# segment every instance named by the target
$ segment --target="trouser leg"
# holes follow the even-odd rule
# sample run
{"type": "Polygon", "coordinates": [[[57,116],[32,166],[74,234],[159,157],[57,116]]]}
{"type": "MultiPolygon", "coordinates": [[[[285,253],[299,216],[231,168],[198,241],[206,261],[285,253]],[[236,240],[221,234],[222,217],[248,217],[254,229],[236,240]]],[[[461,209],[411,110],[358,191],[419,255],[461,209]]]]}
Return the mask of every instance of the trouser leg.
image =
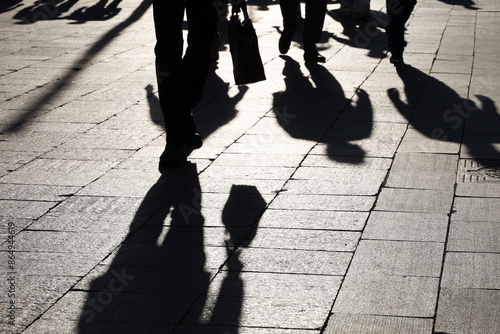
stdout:
{"type": "Polygon", "coordinates": [[[386,29],[388,39],[388,43],[389,49],[401,51],[403,50],[406,44],[404,37],[405,29],[405,25],[411,14],[417,1],[413,0],[386,0],[387,13],[388,17],[388,23],[386,29]]]}
{"type": "Polygon", "coordinates": [[[327,6],[327,0],[306,0],[306,10],[304,26],[303,37],[304,48],[306,52],[316,50],[316,43],[318,43],[321,37],[327,6]]]}
{"type": "Polygon", "coordinates": [[[180,137],[184,133],[194,127],[194,122],[191,115],[191,110],[201,98],[210,64],[210,53],[213,40],[217,32],[215,9],[210,1],[202,0],[153,0],[153,9],[157,42],[155,47],[156,69],[160,103],[164,117],[167,140],[180,137]],[[183,30],[184,10],[188,19],[188,44],[186,52],[183,57],[183,30]]]}
{"type": "Polygon", "coordinates": [[[291,37],[296,29],[297,25],[297,12],[300,4],[300,0],[280,0],[279,3],[282,15],[283,21],[283,34],[287,34],[291,37]]]}

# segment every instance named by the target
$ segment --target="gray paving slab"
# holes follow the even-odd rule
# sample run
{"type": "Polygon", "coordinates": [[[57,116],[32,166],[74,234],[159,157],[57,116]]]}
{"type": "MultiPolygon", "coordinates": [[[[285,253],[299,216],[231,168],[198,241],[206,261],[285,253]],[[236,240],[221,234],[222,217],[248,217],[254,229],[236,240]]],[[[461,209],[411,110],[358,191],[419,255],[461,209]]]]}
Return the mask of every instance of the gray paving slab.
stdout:
{"type": "Polygon", "coordinates": [[[490,253],[498,252],[500,248],[498,244],[497,238],[500,227],[499,222],[473,222],[453,221],[450,225],[449,237],[448,239],[447,250],[451,252],[455,251],[460,252],[492,252],[490,253]]]}
{"type": "Polygon", "coordinates": [[[456,198],[454,204],[454,212],[450,218],[454,221],[476,222],[481,221],[499,222],[500,220],[498,213],[500,209],[500,199],[496,198],[476,198],[472,197],[470,198],[456,198]]]}
{"type": "Polygon", "coordinates": [[[369,211],[372,207],[375,200],[375,196],[355,196],[337,195],[333,196],[323,195],[304,195],[300,194],[296,195],[292,194],[287,194],[286,192],[276,197],[268,208],[277,209],[302,210],[316,210],[339,211],[369,211]]]}
{"type": "Polygon", "coordinates": [[[410,212],[419,213],[448,213],[450,212],[453,199],[453,194],[451,190],[446,191],[440,190],[406,189],[402,188],[382,188],[377,200],[374,210],[381,211],[410,212]]]}
{"type": "Polygon", "coordinates": [[[330,318],[327,326],[324,332],[330,334],[336,333],[341,334],[358,333],[363,334],[374,333],[372,334],[384,333],[402,332],[410,334],[428,333],[432,332],[433,323],[431,319],[403,317],[382,316],[365,314],[342,314],[334,313],[330,318]]]}
{"type": "Polygon", "coordinates": [[[315,211],[309,210],[281,210],[269,209],[265,211],[258,225],[262,228],[268,227],[273,228],[308,229],[331,230],[344,230],[361,231],[365,225],[368,216],[368,212],[336,211],[331,211],[319,210],[315,211]]]}
{"type": "Polygon", "coordinates": [[[435,330],[440,332],[473,333],[496,333],[500,328],[498,309],[498,304],[500,296],[498,290],[467,289],[455,288],[442,288],[440,295],[440,303],[437,312],[435,330]]]}
{"type": "Polygon", "coordinates": [[[454,174],[449,172],[457,169],[458,155],[441,154],[443,155],[434,154],[397,153],[394,159],[392,167],[385,185],[386,187],[399,188],[419,189],[452,190],[454,187],[455,179],[454,174]]]}
{"type": "Polygon", "coordinates": [[[441,286],[444,288],[457,289],[474,289],[499,290],[499,283],[496,278],[500,269],[498,265],[499,253],[477,253],[455,252],[448,252],[446,256],[441,286]]]}
{"type": "Polygon", "coordinates": [[[445,214],[425,213],[416,214],[407,212],[372,211],[363,232],[363,239],[384,240],[418,241],[445,242],[447,235],[449,217],[445,214]]]}
{"type": "Polygon", "coordinates": [[[439,278],[431,277],[398,276],[394,275],[386,276],[372,275],[353,276],[347,277],[344,282],[335,302],[333,309],[333,314],[361,314],[427,318],[433,317],[438,293],[439,278]]]}

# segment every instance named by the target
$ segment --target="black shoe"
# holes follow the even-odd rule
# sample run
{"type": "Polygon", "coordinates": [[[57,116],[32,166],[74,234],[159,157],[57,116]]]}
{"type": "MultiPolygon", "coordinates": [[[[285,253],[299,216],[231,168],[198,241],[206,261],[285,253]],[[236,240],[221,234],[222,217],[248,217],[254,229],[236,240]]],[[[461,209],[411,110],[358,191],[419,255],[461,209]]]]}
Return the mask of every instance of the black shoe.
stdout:
{"type": "Polygon", "coordinates": [[[292,34],[289,33],[284,30],[281,35],[280,39],[279,40],[279,50],[281,54],[285,54],[287,53],[289,49],[291,44],[292,34]]]}
{"type": "Polygon", "coordinates": [[[402,64],[404,64],[403,53],[402,51],[393,51],[391,52],[390,63],[391,63],[395,65],[402,64]]]}
{"type": "Polygon", "coordinates": [[[308,52],[307,50],[304,54],[304,60],[307,62],[326,63],[326,58],[320,54],[316,51],[308,52]]]}
{"type": "Polygon", "coordinates": [[[203,143],[203,141],[201,135],[197,132],[192,132],[184,135],[182,139],[184,146],[192,150],[197,149],[202,147],[203,143]]]}
{"type": "Polygon", "coordinates": [[[164,151],[160,157],[159,166],[159,171],[161,172],[166,169],[174,167],[179,167],[187,162],[187,157],[183,146],[175,146],[175,147],[167,145],[164,151]]]}

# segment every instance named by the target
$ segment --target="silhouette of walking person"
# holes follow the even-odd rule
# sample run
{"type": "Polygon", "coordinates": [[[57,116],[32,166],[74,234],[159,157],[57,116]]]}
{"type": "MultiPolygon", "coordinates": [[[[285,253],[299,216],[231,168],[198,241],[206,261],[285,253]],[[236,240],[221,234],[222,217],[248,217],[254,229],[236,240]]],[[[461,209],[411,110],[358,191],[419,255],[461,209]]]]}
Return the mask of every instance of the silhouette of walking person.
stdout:
{"type": "MultiPolygon", "coordinates": [[[[305,20],[303,30],[304,60],[312,62],[325,62],[326,58],[320,54],[317,50],[316,44],[321,37],[322,30],[326,13],[327,4],[327,0],[306,0],[305,20]]],[[[283,30],[279,42],[279,50],[281,54],[286,54],[290,47],[292,38],[297,26],[298,17],[297,13],[300,5],[300,0],[280,0],[280,7],[283,19],[283,30]]]]}
{"type": "Polygon", "coordinates": [[[388,37],[388,49],[391,54],[390,62],[394,64],[400,64],[404,63],[403,56],[403,51],[407,44],[404,38],[405,29],[405,25],[409,18],[416,4],[416,0],[386,0],[386,5],[388,20],[386,28],[386,33],[388,37]]]}
{"type": "Polygon", "coordinates": [[[394,105],[409,122],[414,129],[427,137],[437,141],[454,142],[462,145],[462,153],[466,152],[476,161],[481,164],[488,165],[494,160],[500,160],[500,153],[497,149],[498,137],[494,135],[500,122],[500,116],[493,100],[486,96],[476,95],[479,104],[468,98],[463,97],[453,89],[443,82],[409,65],[404,64],[397,67],[397,72],[405,86],[406,103],[401,97],[398,90],[394,88],[388,90],[388,96],[394,105]]]}
{"type": "Polygon", "coordinates": [[[199,0],[153,0],[153,10],[156,38],[155,54],[156,58],[156,73],[158,85],[159,98],[165,123],[165,127],[167,140],[165,149],[160,157],[159,166],[160,171],[170,167],[180,166],[186,162],[189,150],[202,147],[202,139],[196,127],[192,111],[201,97],[210,65],[212,44],[218,32],[216,11],[211,1],[199,0]],[[188,26],[187,47],[184,56],[183,21],[186,12],[188,26]]]}

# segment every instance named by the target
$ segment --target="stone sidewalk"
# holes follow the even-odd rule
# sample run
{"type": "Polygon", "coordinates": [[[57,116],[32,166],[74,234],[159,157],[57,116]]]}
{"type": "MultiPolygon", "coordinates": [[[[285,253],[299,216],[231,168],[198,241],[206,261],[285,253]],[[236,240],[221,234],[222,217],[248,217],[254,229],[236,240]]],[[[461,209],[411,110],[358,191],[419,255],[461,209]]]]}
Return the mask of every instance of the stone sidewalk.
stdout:
{"type": "Polygon", "coordinates": [[[248,0],[268,80],[246,86],[235,86],[226,34],[227,22],[220,21],[222,43],[219,60],[209,76],[204,96],[195,113],[205,144],[190,155],[190,164],[162,175],[157,170],[158,158],[164,147],[163,124],[156,93],[153,47],[155,42],[150,1],[12,0],[0,4],[0,217],[1,253],[0,333],[226,333],[231,334],[444,333],[500,333],[500,115],[496,105],[500,102],[499,35],[500,1],[485,0],[419,0],[407,28],[406,66],[393,67],[386,54],[385,1],[371,0],[372,20],[363,23],[339,18],[339,2],[329,2],[320,52],[328,58],[324,65],[305,65],[298,32],[288,55],[280,57],[277,47],[282,22],[277,0],[248,0]]]}

